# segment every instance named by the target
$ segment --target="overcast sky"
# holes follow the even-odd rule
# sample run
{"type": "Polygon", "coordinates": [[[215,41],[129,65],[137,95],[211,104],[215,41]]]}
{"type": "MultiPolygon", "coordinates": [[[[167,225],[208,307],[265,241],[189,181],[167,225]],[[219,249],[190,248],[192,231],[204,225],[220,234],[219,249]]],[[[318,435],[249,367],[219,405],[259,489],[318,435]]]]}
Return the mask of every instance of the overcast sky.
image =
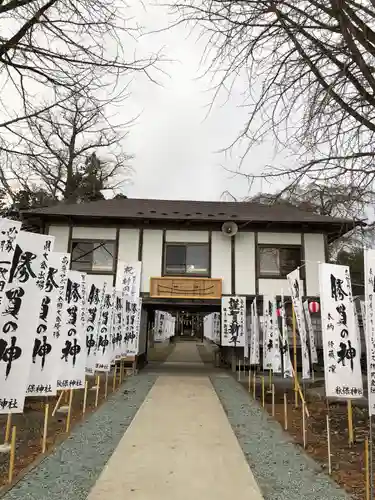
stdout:
{"type": "MultiPolygon", "coordinates": [[[[242,106],[245,81],[237,83],[228,102],[224,105],[216,104],[207,117],[207,105],[211,102],[210,77],[198,78],[202,71],[200,61],[204,48],[204,40],[197,41],[197,35],[189,36],[189,29],[181,25],[173,30],[144,36],[138,44],[138,51],[150,52],[163,47],[164,56],[173,61],[163,66],[169,76],[157,75],[162,86],[155,85],[141,77],[136,77],[131,84],[132,95],[123,111],[141,115],[132,129],[127,144],[127,150],[135,155],[133,181],[125,190],[128,196],[177,199],[218,200],[226,189],[239,198],[248,195],[248,185],[246,179],[228,173],[225,169],[237,170],[239,162],[239,154],[226,155],[217,151],[228,146],[242,128],[246,119],[246,111],[242,106]]],[[[168,17],[166,8],[147,4],[144,10],[138,1],[132,12],[146,31],[162,29],[173,20],[168,17]]],[[[259,171],[266,162],[273,159],[272,143],[258,148],[249,155],[242,171],[259,171]]],[[[265,191],[269,190],[269,186],[263,186],[265,191]]],[[[255,192],[263,188],[258,185],[255,192]]]]}

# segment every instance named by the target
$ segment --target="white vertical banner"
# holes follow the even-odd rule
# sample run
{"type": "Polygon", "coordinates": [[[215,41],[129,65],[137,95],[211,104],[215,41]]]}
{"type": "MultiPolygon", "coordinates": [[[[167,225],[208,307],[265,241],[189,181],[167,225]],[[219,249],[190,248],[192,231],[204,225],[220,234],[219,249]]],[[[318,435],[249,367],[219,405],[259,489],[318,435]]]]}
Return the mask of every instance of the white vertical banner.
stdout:
{"type": "Polygon", "coordinates": [[[220,313],[213,313],[214,321],[213,319],[214,325],[214,336],[213,341],[218,345],[220,345],[221,337],[221,324],[220,313]]]}
{"type": "Polygon", "coordinates": [[[307,299],[303,304],[304,311],[306,322],[309,338],[310,351],[312,364],[316,364],[318,363],[318,359],[315,341],[315,336],[313,327],[310,313],[307,299]]]}
{"type": "Polygon", "coordinates": [[[322,335],[324,358],[325,377],[326,397],[360,398],[363,394],[363,390],[360,360],[358,356],[358,341],[355,328],[355,322],[350,274],[349,267],[325,263],[321,263],[319,267],[322,331],[322,335]]]}
{"type": "Polygon", "coordinates": [[[162,342],[165,340],[163,335],[164,331],[163,327],[164,323],[164,312],[162,311],[156,311],[155,314],[154,338],[154,342],[162,342]]]}
{"type": "Polygon", "coordinates": [[[97,345],[99,334],[98,332],[101,307],[106,289],[107,284],[100,276],[90,275],[86,275],[86,313],[85,330],[87,354],[86,361],[86,374],[93,375],[95,371],[96,361],[97,345]]]}
{"type": "Polygon", "coordinates": [[[124,314],[123,293],[116,290],[114,308],[113,324],[112,347],[113,354],[112,359],[117,360],[121,359],[121,355],[123,340],[123,320],[124,314]]]}
{"type": "Polygon", "coordinates": [[[360,300],[360,306],[362,321],[362,325],[365,342],[366,347],[367,346],[366,325],[366,304],[365,300],[360,300]]]}
{"type": "Polygon", "coordinates": [[[364,279],[365,283],[365,301],[361,304],[364,332],[366,342],[367,362],[368,397],[369,416],[375,415],[375,249],[364,249],[364,269],[365,275],[364,279]]]}
{"type": "Polygon", "coordinates": [[[0,378],[0,413],[22,413],[25,399],[32,359],[34,336],[37,326],[43,292],[48,269],[48,258],[53,246],[54,237],[20,231],[17,239],[3,299],[0,309],[0,326],[1,330],[0,339],[0,378]]]}
{"type": "MultiPolygon", "coordinates": [[[[58,311],[61,311],[66,289],[67,281],[67,276],[70,260],[70,254],[64,253],[53,252],[49,255],[48,262],[48,271],[45,283],[44,292],[40,307],[39,319],[34,340],[34,346],[32,354],[32,363],[28,381],[27,396],[46,396],[55,395],[57,391],[57,366],[59,366],[61,353],[61,343],[59,335],[55,335],[56,321],[58,316],[58,311]]],[[[56,327],[60,328],[60,321],[56,327]]]]}
{"type": "Polygon", "coordinates": [[[245,318],[246,322],[246,326],[244,338],[244,358],[249,359],[250,357],[250,338],[249,338],[252,334],[252,330],[250,326],[251,325],[248,325],[247,317],[245,318]]]}
{"type": "Polygon", "coordinates": [[[259,364],[260,360],[259,337],[259,320],[257,310],[257,303],[255,297],[251,306],[251,322],[252,334],[251,338],[250,357],[250,364],[255,365],[259,364]]]}
{"type": "Polygon", "coordinates": [[[2,301],[9,278],[9,274],[11,267],[13,257],[18,236],[21,229],[21,222],[9,220],[10,219],[2,218],[0,220],[0,306],[2,301]]]}
{"type": "Polygon", "coordinates": [[[85,381],[85,372],[87,355],[86,344],[85,326],[86,316],[86,274],[78,271],[69,270],[65,298],[61,331],[62,346],[60,360],[60,370],[57,383],[57,388],[65,390],[83,388],[85,381]]]}
{"type": "Polygon", "coordinates": [[[129,262],[129,263],[121,261],[118,262],[116,277],[116,289],[123,291],[124,295],[136,298],[140,295],[141,271],[142,263],[141,261],[129,262]]]}
{"type": "Polygon", "coordinates": [[[276,297],[274,297],[272,302],[273,303],[269,305],[273,308],[270,311],[270,316],[272,320],[273,338],[273,345],[271,348],[272,370],[276,373],[281,373],[282,371],[281,355],[280,350],[280,332],[278,323],[277,312],[277,306],[276,297]]]}
{"type": "Polygon", "coordinates": [[[223,346],[244,347],[246,327],[246,297],[236,296],[222,297],[222,303],[223,333],[222,344],[223,346]]]}
{"type": "Polygon", "coordinates": [[[285,378],[293,377],[293,369],[290,356],[290,351],[288,330],[287,326],[286,317],[285,304],[284,297],[282,291],[280,308],[281,324],[281,343],[282,345],[281,349],[283,358],[283,373],[285,378]]]}
{"type": "MultiPolygon", "coordinates": [[[[142,302],[142,298],[135,299],[136,300],[129,302],[130,306],[129,315],[130,321],[130,325],[126,341],[127,341],[126,356],[137,356],[139,351],[139,341],[141,320],[142,302]]],[[[172,329],[170,327],[170,337],[172,333],[172,329]]],[[[170,319],[170,325],[172,322],[170,317],[170,319]]]]}
{"type": "Polygon", "coordinates": [[[114,287],[107,287],[104,295],[100,312],[100,315],[98,331],[98,339],[96,347],[95,368],[96,371],[101,371],[108,372],[110,371],[112,356],[112,335],[113,319],[115,296],[115,291],[114,287]]]}
{"type": "Polygon", "coordinates": [[[353,301],[353,306],[355,321],[356,333],[358,341],[358,355],[361,360],[362,353],[361,338],[359,323],[357,309],[356,301],[354,299],[353,301]]]}
{"type": "Polygon", "coordinates": [[[263,335],[262,336],[263,354],[262,359],[263,370],[269,369],[271,364],[269,358],[268,350],[267,346],[269,345],[269,339],[273,333],[271,328],[270,330],[269,306],[269,296],[263,296],[263,314],[262,331],[263,335]]]}
{"type": "Polygon", "coordinates": [[[263,368],[265,369],[272,370],[277,373],[281,372],[281,361],[279,339],[279,330],[277,322],[276,309],[276,301],[275,297],[265,296],[263,298],[264,323],[263,330],[264,339],[263,346],[264,351],[263,354],[263,368]]]}
{"type": "Polygon", "coordinates": [[[303,291],[303,287],[300,278],[300,274],[299,267],[287,275],[287,278],[295,315],[301,343],[302,371],[302,379],[309,379],[311,376],[309,353],[307,343],[307,337],[304,316],[302,297],[303,291]]]}

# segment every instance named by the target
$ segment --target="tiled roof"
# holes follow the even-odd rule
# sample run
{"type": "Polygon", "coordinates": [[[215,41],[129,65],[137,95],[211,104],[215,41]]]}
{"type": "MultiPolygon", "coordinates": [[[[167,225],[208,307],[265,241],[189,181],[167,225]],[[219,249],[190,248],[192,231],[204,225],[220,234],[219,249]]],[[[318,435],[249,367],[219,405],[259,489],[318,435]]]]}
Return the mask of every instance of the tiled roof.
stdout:
{"type": "Polygon", "coordinates": [[[22,213],[25,218],[36,216],[46,218],[60,216],[87,218],[94,218],[103,217],[125,219],[148,219],[171,220],[214,221],[218,222],[232,220],[238,222],[274,222],[338,224],[353,226],[353,221],[346,219],[337,218],[315,214],[311,212],[306,212],[291,206],[278,205],[270,206],[252,202],[220,202],[198,201],[122,198],[118,199],[104,200],[78,204],[59,204],[55,206],[30,210],[22,213]]]}

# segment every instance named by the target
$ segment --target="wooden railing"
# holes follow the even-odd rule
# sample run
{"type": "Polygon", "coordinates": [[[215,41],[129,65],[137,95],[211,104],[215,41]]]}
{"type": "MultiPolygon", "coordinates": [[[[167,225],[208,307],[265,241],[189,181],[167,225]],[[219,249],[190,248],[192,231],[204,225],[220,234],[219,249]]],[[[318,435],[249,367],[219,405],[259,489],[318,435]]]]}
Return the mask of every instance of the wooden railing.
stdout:
{"type": "Polygon", "coordinates": [[[189,278],[183,277],[150,277],[150,297],[159,298],[210,299],[221,299],[222,291],[222,280],[214,278],[205,278],[193,277],[189,278]]]}

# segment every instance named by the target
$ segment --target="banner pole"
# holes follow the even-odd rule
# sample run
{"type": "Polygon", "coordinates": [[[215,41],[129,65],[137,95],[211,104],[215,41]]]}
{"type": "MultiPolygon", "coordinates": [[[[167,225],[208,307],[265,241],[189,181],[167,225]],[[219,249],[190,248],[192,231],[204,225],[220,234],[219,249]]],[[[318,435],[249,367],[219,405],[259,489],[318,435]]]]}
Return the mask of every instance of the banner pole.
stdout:
{"type": "Polygon", "coordinates": [[[298,383],[297,362],[297,348],[296,327],[296,320],[295,316],[294,307],[292,303],[292,323],[293,345],[293,353],[294,375],[294,382],[295,404],[295,408],[298,408],[298,383]]]}
{"type": "Polygon", "coordinates": [[[348,443],[350,449],[352,447],[354,442],[353,423],[352,404],[352,400],[348,398],[347,403],[347,409],[348,429],[348,443]]]}
{"type": "Polygon", "coordinates": [[[264,377],[262,374],[261,381],[262,397],[262,406],[264,409],[265,405],[265,382],[264,377]]]}
{"type": "Polygon", "coordinates": [[[67,392],[63,390],[60,393],[59,397],[54,408],[52,412],[52,416],[54,417],[59,407],[59,406],[64,394],[64,392],[67,392]]]}
{"type": "Polygon", "coordinates": [[[43,430],[42,447],[42,453],[44,454],[46,451],[46,445],[48,429],[48,425],[49,409],[49,403],[46,403],[45,405],[44,424],[43,430]]]}
{"type": "Polygon", "coordinates": [[[16,449],[16,426],[13,426],[12,430],[11,439],[10,458],[9,462],[8,483],[12,483],[14,470],[15,455],[16,449]]]}
{"type": "Polygon", "coordinates": [[[367,437],[365,440],[365,482],[366,500],[370,500],[370,488],[369,459],[369,441],[367,437]]]}
{"type": "Polygon", "coordinates": [[[369,462],[370,482],[370,491],[371,499],[375,498],[374,497],[374,491],[373,470],[373,442],[372,421],[372,416],[370,413],[369,418],[369,462]]]}
{"type": "Polygon", "coordinates": [[[85,415],[87,403],[88,384],[88,383],[87,379],[85,382],[84,394],[83,405],[82,411],[82,415],[85,415]]]}
{"type": "Polygon", "coordinates": [[[284,430],[287,430],[288,428],[288,419],[287,402],[287,394],[285,391],[284,396],[284,430]]]}
{"type": "Polygon", "coordinates": [[[11,430],[12,414],[10,413],[8,413],[7,418],[6,428],[5,435],[5,444],[7,444],[9,443],[11,430]]]}

